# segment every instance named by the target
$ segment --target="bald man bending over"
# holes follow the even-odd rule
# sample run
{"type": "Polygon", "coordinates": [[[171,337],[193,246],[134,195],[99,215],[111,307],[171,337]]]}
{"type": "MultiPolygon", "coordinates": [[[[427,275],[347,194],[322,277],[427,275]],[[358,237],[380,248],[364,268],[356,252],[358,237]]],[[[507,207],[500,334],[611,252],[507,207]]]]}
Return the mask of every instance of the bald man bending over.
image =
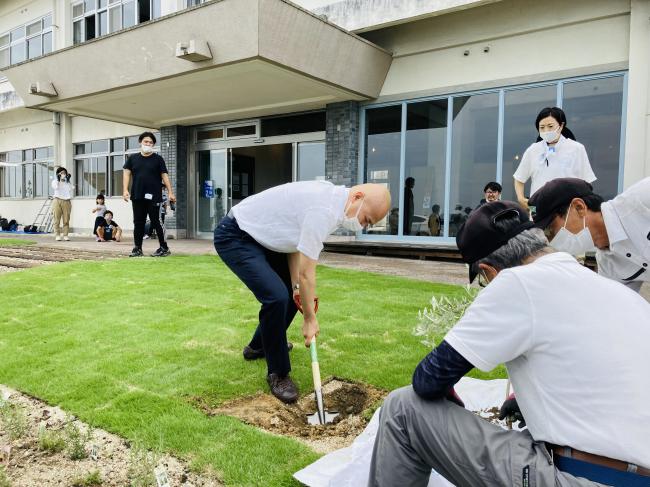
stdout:
{"type": "Polygon", "coordinates": [[[284,403],[296,402],[299,391],[288,375],[291,369],[289,355],[292,345],[287,342],[286,331],[297,311],[293,296],[299,295],[303,310],[303,334],[306,346],[310,345],[312,338],[318,335],[319,327],[314,308],[314,298],[316,294],[316,266],[326,238],[339,227],[352,231],[360,231],[384,218],[390,207],[390,194],[385,186],[374,184],[364,184],[348,188],[323,181],[310,181],[284,184],[251,196],[234,206],[214,230],[214,247],[223,261],[253,293],[260,303],[259,324],[250,342],[243,350],[244,359],[251,360],[264,357],[267,363],[267,381],[273,394],[284,403]]]}

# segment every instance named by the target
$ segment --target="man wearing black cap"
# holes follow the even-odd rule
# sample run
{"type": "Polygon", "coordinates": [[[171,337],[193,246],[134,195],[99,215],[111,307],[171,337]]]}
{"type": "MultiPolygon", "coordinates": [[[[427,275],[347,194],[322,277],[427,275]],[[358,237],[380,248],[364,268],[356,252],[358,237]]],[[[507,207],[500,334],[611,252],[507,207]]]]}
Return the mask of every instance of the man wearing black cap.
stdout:
{"type": "Polygon", "coordinates": [[[636,183],[612,200],[604,203],[602,197],[594,193],[591,184],[579,179],[571,178],[560,178],[547,183],[530,198],[529,205],[535,208],[533,215],[536,226],[543,229],[555,249],[577,255],[582,254],[595,248],[599,274],[621,282],[638,292],[643,282],[650,282],[650,273],[647,269],[650,265],[650,178],[646,178],[636,183]]]}
{"type": "Polygon", "coordinates": [[[439,345],[423,359],[414,372],[412,385],[392,392],[382,406],[370,471],[369,486],[426,486],[432,468],[457,487],[496,486],[622,487],[650,486],[650,422],[647,415],[650,398],[650,354],[646,353],[650,334],[650,302],[580,265],[571,255],[552,250],[541,230],[533,227],[525,210],[515,203],[499,201],[475,209],[458,232],[457,243],[465,262],[470,265],[470,281],[479,275],[489,283],[439,345]],[[487,372],[503,362],[506,366],[529,429],[519,431],[502,429],[444,398],[455,383],[474,367],[487,372]]]}

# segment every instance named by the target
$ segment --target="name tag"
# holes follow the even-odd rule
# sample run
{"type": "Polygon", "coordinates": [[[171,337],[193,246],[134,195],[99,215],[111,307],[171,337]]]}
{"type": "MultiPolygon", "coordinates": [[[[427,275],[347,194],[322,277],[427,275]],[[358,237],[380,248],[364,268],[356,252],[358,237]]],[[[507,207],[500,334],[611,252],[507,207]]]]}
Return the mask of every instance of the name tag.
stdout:
{"type": "Polygon", "coordinates": [[[149,193],[146,193],[144,196],[144,198],[148,200],[152,200],[153,199],[153,195],[149,193]]]}

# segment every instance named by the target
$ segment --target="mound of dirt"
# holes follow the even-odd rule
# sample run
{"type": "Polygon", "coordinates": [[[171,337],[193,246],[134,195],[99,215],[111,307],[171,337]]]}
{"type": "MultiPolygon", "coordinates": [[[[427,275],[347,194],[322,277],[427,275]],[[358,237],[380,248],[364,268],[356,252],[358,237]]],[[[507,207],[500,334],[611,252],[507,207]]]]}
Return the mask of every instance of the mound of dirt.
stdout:
{"type": "Polygon", "coordinates": [[[374,409],[385,396],[386,392],[368,385],[346,381],[335,378],[323,384],[323,395],[325,407],[330,413],[336,411],[340,414],[330,425],[309,425],[306,416],[316,412],[314,392],[302,397],[295,404],[289,405],[283,403],[270,394],[263,394],[237,399],[217,407],[211,407],[199,398],[190,400],[205,413],[211,415],[225,415],[237,417],[246,423],[276,434],[294,437],[307,444],[319,453],[327,453],[349,445],[364,430],[371,415],[363,412],[374,409]]]}

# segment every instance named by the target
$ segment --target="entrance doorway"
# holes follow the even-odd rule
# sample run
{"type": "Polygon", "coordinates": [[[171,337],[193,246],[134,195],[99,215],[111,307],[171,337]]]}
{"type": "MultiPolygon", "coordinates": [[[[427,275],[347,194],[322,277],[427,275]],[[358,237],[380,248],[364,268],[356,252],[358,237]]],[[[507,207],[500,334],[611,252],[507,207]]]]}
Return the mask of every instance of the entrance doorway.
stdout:
{"type": "Polygon", "coordinates": [[[232,171],[231,183],[232,187],[232,202],[233,206],[249,196],[260,192],[271,187],[287,183],[293,181],[292,145],[291,143],[242,147],[231,149],[232,171]]]}
{"type": "Polygon", "coordinates": [[[193,161],[194,168],[191,172],[189,187],[193,189],[190,193],[188,200],[193,226],[189,234],[199,238],[211,238],[214,228],[233,206],[250,196],[275,186],[294,181],[317,180],[325,180],[325,143],[321,140],[296,141],[286,142],[286,139],[275,143],[222,147],[211,144],[199,145],[195,146],[193,161]]]}

